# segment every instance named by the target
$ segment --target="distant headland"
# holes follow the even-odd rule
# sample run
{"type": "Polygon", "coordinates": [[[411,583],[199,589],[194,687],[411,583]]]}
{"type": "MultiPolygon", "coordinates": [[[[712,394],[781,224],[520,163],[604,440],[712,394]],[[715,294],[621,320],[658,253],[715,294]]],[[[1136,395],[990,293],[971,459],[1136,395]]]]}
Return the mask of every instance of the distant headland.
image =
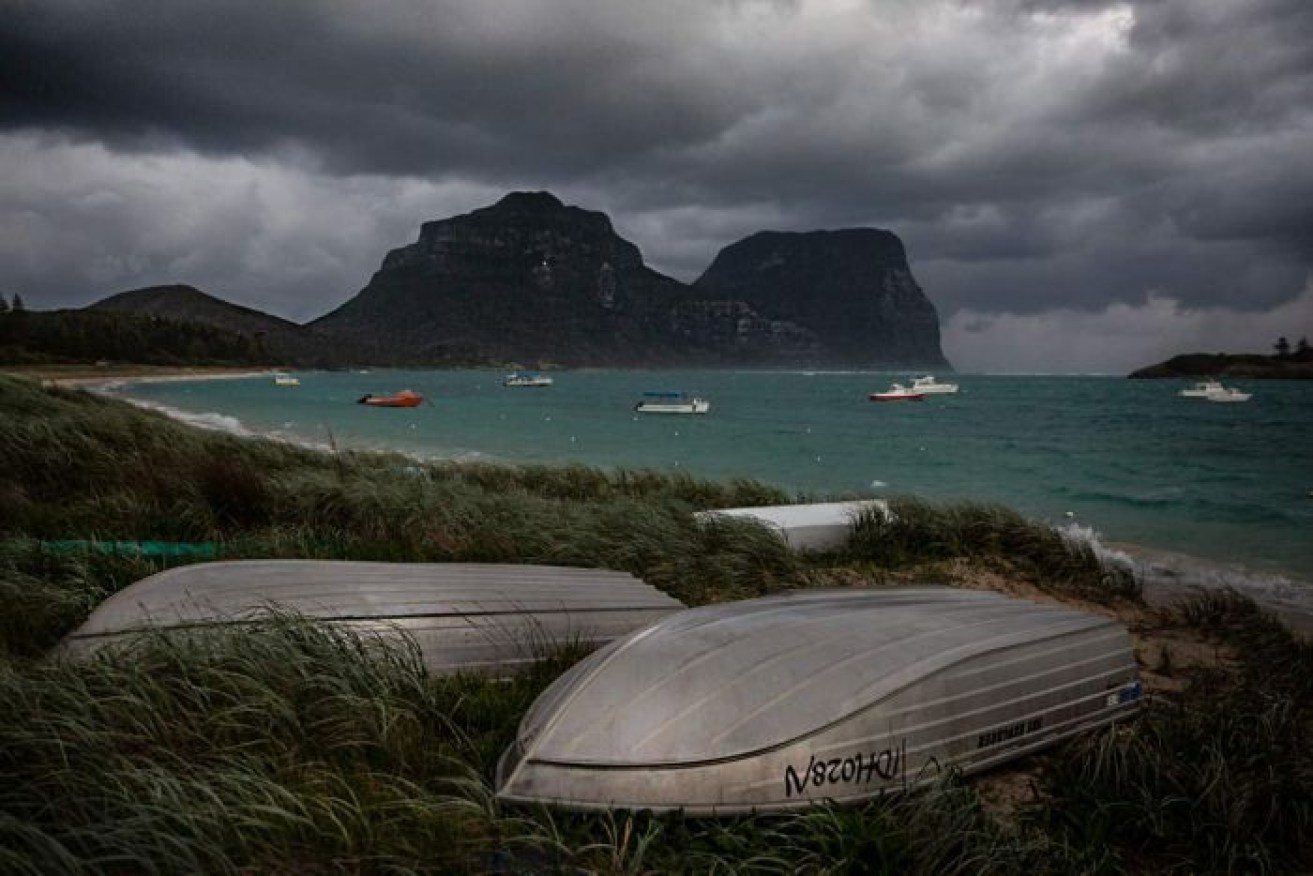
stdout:
{"type": "Polygon", "coordinates": [[[1313,379],[1313,349],[1303,337],[1293,347],[1284,336],[1276,342],[1274,355],[1253,354],[1197,353],[1177,355],[1163,362],[1135,370],[1127,376],[1133,379],[1186,378],[1201,377],[1256,379],[1313,379]]]}

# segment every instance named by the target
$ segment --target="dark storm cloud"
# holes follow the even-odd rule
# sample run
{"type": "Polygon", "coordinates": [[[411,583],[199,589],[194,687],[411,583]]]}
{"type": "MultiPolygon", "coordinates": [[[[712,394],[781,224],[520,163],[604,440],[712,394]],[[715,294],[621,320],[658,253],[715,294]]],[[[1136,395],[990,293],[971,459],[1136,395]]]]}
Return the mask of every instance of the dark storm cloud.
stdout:
{"type": "Polygon", "coordinates": [[[296,319],[318,315],[361,287],[386,249],[411,241],[420,222],[487,204],[511,188],[550,188],[569,203],[606,211],[655,267],[689,281],[721,247],[755,230],[881,225],[903,236],[918,277],[944,316],[1153,307],[1158,320],[1199,307],[1255,312],[1298,302],[1313,269],[1313,7],[1307,0],[984,0],[885,0],[593,2],[587,0],[468,2],[306,0],[19,0],[8,4],[0,37],[0,157],[0,282],[46,291],[63,304],[140,282],[186,281],[296,319]]]}
{"type": "Polygon", "coordinates": [[[685,90],[689,69],[672,76],[679,55],[659,46],[660,32],[638,39],[625,35],[631,23],[581,3],[349,3],[308,0],[136,0],[124,3],[26,2],[9,11],[0,44],[0,76],[16,86],[2,102],[4,126],[65,129],[129,147],[172,141],[216,155],[272,150],[288,142],[304,145],[336,172],[393,174],[504,173],[509,167],[568,174],[701,134],[715,119],[705,102],[713,89],[685,90]]]}

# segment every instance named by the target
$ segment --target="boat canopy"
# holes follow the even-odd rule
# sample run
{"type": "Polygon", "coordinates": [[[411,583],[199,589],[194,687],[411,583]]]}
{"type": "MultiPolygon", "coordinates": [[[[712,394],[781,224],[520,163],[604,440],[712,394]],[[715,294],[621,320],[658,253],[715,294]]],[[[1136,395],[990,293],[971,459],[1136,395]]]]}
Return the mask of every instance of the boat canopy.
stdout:
{"type": "Polygon", "coordinates": [[[684,607],[679,601],[626,573],[607,570],[546,566],[444,563],[431,564],[301,560],[243,560],[195,564],[174,568],[136,582],[108,598],[61,644],[64,655],[81,656],[112,646],[128,645],[142,630],[189,633],[216,626],[257,622],[272,610],[285,611],[375,636],[413,638],[429,671],[443,673],[466,671],[501,673],[541,658],[555,646],[575,643],[602,644],[684,607]]]}

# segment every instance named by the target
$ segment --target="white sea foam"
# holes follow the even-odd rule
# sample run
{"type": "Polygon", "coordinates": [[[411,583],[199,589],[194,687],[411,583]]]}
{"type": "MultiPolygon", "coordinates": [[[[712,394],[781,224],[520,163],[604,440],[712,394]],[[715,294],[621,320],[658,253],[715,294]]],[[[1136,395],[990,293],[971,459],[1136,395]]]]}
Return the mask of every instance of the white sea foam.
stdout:
{"type": "Polygon", "coordinates": [[[1139,546],[1110,547],[1103,543],[1099,533],[1091,527],[1075,523],[1054,527],[1069,543],[1087,545],[1106,568],[1122,568],[1132,572],[1148,593],[1152,591],[1181,594],[1191,591],[1234,591],[1283,616],[1302,628],[1313,629],[1313,582],[1301,581],[1280,574],[1263,572],[1238,565],[1222,563],[1175,552],[1139,546]]]}
{"type": "Polygon", "coordinates": [[[242,437],[254,437],[257,433],[244,426],[238,418],[215,412],[190,412],[154,402],[137,399],[125,398],[130,403],[141,408],[161,413],[173,419],[204,429],[223,432],[242,437]]]}

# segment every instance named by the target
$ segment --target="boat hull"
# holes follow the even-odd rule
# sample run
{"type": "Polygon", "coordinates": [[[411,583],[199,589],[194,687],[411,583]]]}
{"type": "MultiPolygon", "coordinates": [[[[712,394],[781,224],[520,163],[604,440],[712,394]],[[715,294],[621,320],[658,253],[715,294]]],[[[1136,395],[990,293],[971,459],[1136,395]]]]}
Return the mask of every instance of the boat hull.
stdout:
{"type": "Polygon", "coordinates": [[[647,414],[675,414],[700,415],[709,413],[710,403],[703,400],[697,400],[687,403],[639,402],[634,408],[635,412],[647,414]]]}
{"type": "Polygon", "coordinates": [[[413,641],[430,673],[476,672],[501,675],[538,660],[557,646],[576,643],[600,645],[684,608],[682,603],[624,572],[564,567],[482,564],[437,564],[291,560],[246,560],[195,564],[167,570],[126,587],[102,603],[81,626],[63,640],[60,650],[65,656],[82,657],[108,649],[131,648],[142,632],[187,637],[261,621],[272,609],[327,623],[380,642],[413,641]]]}
{"type": "Polygon", "coordinates": [[[925,397],[923,393],[912,393],[874,393],[869,396],[869,401],[880,402],[917,401],[923,401],[925,397]]]}
{"type": "Polygon", "coordinates": [[[843,502],[766,506],[710,510],[695,513],[696,519],[706,522],[721,518],[750,519],[758,522],[775,532],[791,549],[799,551],[829,551],[844,547],[850,539],[857,521],[862,514],[878,514],[887,518],[890,514],[887,503],[881,500],[856,500],[843,502]]]}
{"type": "Polygon", "coordinates": [[[358,400],[360,404],[373,407],[406,408],[414,408],[423,403],[424,399],[423,395],[407,390],[394,395],[384,396],[376,396],[369,393],[358,400]]]}
{"type": "Polygon", "coordinates": [[[819,591],[691,609],[614,642],[571,669],[538,698],[497,767],[497,797],[504,802],[550,804],[573,809],[619,808],[724,815],[799,809],[820,801],[850,803],[932,782],[950,768],[974,773],[1134,713],[1141,691],[1126,629],[1105,618],[986,593],[932,587],[873,590],[819,591]]]}

